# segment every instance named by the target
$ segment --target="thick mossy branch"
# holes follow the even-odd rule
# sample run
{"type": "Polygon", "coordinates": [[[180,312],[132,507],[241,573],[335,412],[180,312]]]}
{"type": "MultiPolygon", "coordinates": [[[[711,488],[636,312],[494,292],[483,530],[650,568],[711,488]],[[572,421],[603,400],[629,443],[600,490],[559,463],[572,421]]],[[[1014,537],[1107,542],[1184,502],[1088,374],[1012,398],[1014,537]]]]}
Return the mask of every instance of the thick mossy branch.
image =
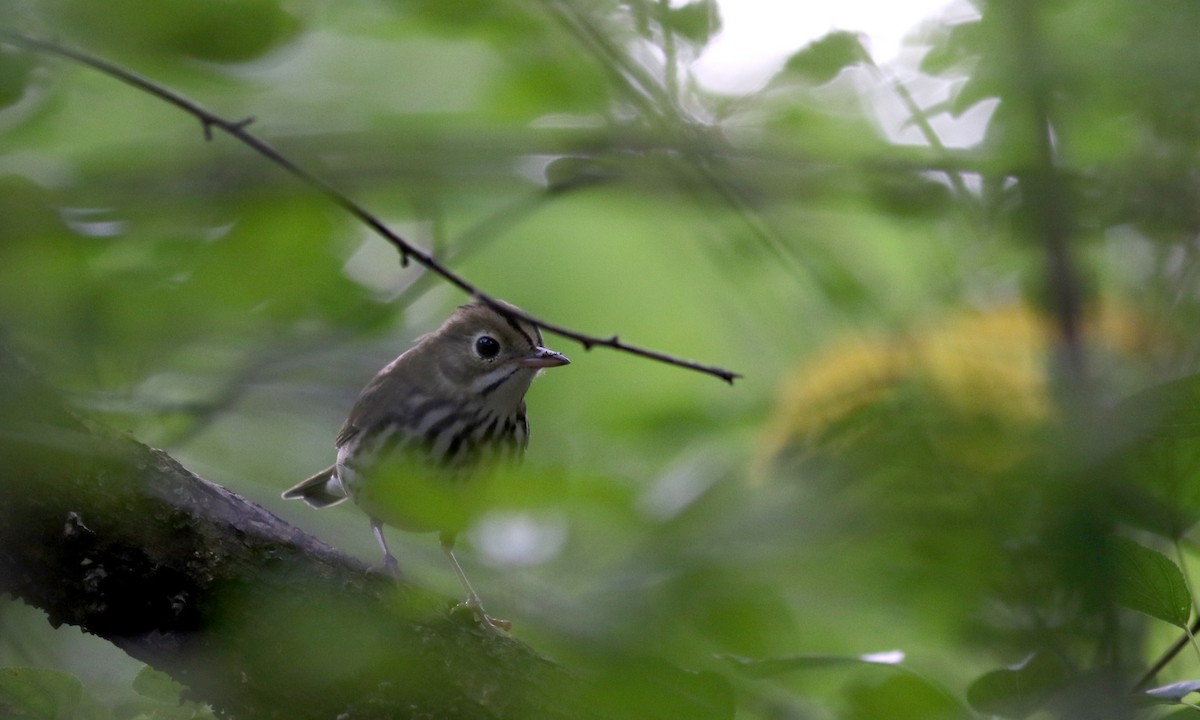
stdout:
{"type": "Polygon", "coordinates": [[[612,668],[572,672],[540,656],[520,642],[480,628],[469,618],[449,613],[447,600],[396,584],[294,528],[262,508],[192,474],[168,456],[72,414],[43,383],[0,344],[0,589],[44,610],[53,624],[70,623],[104,638],[188,686],[191,697],[231,716],[262,718],[520,718],[729,717],[732,705],[721,679],[660,667],[642,677],[652,680],[655,702],[645,706],[608,691],[612,668]]]}

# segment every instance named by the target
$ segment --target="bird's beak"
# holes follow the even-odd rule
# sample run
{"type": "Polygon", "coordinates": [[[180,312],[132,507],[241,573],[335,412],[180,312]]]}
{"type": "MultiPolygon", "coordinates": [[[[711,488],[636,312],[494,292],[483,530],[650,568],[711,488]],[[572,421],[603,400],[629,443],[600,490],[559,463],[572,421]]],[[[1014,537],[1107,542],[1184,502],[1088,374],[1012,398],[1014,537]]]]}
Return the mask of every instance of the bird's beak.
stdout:
{"type": "Polygon", "coordinates": [[[540,369],[560,366],[569,364],[569,359],[565,356],[559,353],[543,347],[538,347],[531,353],[518,361],[521,366],[529,368],[540,369]]]}

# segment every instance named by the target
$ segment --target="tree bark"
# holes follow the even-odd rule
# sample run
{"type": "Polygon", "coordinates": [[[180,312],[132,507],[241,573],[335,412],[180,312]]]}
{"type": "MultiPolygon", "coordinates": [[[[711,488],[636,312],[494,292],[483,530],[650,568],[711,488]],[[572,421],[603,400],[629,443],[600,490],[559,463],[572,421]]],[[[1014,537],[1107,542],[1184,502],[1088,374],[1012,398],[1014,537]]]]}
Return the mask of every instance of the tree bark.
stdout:
{"type": "Polygon", "coordinates": [[[220,714],[245,718],[713,718],[733,716],[727,683],[717,676],[683,672],[658,662],[610,663],[580,671],[563,668],[517,640],[480,628],[470,617],[449,611],[450,601],[380,576],[254,504],[189,472],[167,455],[72,413],[54,392],[0,343],[0,589],[44,610],[54,625],[69,623],[104,638],[187,686],[189,698],[211,704],[220,714]]]}

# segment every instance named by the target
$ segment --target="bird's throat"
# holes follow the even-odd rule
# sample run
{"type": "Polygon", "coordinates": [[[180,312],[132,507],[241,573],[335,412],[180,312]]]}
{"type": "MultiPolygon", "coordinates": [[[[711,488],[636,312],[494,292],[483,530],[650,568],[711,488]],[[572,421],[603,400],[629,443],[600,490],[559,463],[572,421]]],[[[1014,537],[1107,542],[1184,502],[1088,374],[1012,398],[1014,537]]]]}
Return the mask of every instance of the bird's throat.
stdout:
{"type": "Polygon", "coordinates": [[[526,368],[510,365],[502,365],[476,379],[472,384],[472,393],[494,414],[504,416],[512,413],[521,403],[537,371],[526,368]]]}

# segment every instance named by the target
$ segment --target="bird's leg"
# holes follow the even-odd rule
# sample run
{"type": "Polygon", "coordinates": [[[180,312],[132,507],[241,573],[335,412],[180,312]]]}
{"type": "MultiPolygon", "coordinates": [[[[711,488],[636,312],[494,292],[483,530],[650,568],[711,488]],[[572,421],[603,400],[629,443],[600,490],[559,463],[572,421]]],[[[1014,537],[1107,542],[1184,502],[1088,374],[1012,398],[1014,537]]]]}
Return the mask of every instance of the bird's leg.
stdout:
{"type": "Polygon", "coordinates": [[[384,535],[382,522],[373,518],[371,518],[371,525],[372,531],[383,553],[383,571],[398,580],[403,580],[404,576],[395,557],[390,552],[384,535]]]}
{"type": "Polygon", "coordinates": [[[468,596],[459,606],[470,610],[481,624],[489,628],[507,631],[511,629],[511,621],[490,617],[484,609],[481,599],[472,586],[453,552],[455,537],[450,533],[442,533],[440,537],[442,548],[449,562],[468,596]]]}

